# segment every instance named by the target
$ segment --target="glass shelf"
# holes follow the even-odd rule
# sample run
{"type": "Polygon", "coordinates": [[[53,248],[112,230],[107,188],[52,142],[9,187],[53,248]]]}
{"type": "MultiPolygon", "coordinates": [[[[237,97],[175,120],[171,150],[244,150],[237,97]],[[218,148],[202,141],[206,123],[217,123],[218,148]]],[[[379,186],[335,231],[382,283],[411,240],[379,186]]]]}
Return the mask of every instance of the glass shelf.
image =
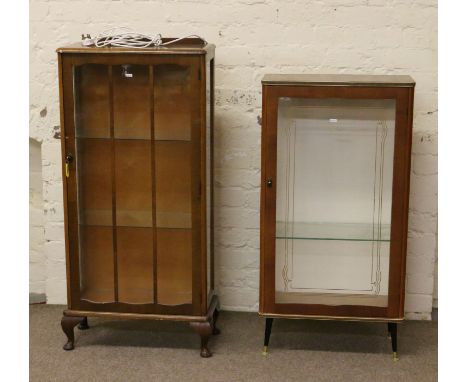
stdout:
{"type": "MultiPolygon", "coordinates": [[[[119,302],[133,304],[151,304],[154,302],[153,293],[153,288],[133,288],[119,286],[119,302]]],[[[110,303],[115,302],[114,288],[103,288],[89,287],[81,291],[81,299],[84,300],[95,303],[110,303]]]]}
{"type": "MultiPolygon", "coordinates": [[[[98,140],[107,141],[109,142],[113,140],[120,141],[151,141],[151,138],[143,138],[121,137],[97,137],[81,136],[77,136],[76,139],[81,140],[98,140]]],[[[191,139],[175,139],[177,138],[171,139],[169,138],[165,139],[161,139],[155,138],[154,141],[157,142],[191,142],[191,139]]]]}
{"type": "Polygon", "coordinates": [[[366,223],[325,223],[313,222],[311,223],[297,222],[288,225],[284,222],[276,221],[276,239],[320,240],[356,241],[371,241],[390,242],[390,224],[381,224],[379,233],[379,226],[366,223]]]}
{"type": "MultiPolygon", "coordinates": [[[[157,230],[191,230],[191,227],[184,227],[162,226],[156,226],[157,230]]],[[[127,228],[136,228],[134,229],[143,228],[153,228],[153,226],[151,225],[120,225],[118,224],[114,226],[116,227],[127,228]]],[[[80,227],[115,227],[111,224],[79,224],[80,227]]]]}

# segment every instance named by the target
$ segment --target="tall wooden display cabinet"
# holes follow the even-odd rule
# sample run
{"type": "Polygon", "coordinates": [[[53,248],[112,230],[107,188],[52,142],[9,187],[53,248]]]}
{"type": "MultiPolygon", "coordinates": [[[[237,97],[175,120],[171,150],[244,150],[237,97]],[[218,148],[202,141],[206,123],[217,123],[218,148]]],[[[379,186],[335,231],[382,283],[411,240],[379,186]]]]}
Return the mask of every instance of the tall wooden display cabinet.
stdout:
{"type": "Polygon", "coordinates": [[[218,333],[215,325],[218,312],[218,301],[213,288],[213,133],[214,46],[197,39],[185,39],[167,47],[140,49],[83,47],[79,44],[58,49],[64,191],[68,309],[63,312],[62,327],[69,340],[63,348],[70,351],[74,346],[74,326],[88,328],[88,316],[146,319],[163,319],[187,321],[201,337],[201,356],[208,358],[211,354],[207,346],[209,335],[218,333]]]}
{"type": "Polygon", "coordinates": [[[274,317],[379,321],[388,322],[395,360],[397,355],[397,323],[404,319],[405,276],[408,211],[414,83],[410,76],[304,75],[265,75],[263,82],[261,230],[260,314],[266,317],[265,344],[266,352],[274,317]]]}

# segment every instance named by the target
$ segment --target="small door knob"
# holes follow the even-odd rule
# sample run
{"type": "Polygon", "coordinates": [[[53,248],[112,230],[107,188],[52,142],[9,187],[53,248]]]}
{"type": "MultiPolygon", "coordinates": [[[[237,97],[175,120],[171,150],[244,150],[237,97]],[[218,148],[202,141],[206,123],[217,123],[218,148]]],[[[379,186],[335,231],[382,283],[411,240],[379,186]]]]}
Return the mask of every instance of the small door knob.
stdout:
{"type": "Polygon", "coordinates": [[[272,179],[270,179],[272,178],[268,179],[266,183],[267,183],[267,186],[271,188],[273,183],[272,179]]]}

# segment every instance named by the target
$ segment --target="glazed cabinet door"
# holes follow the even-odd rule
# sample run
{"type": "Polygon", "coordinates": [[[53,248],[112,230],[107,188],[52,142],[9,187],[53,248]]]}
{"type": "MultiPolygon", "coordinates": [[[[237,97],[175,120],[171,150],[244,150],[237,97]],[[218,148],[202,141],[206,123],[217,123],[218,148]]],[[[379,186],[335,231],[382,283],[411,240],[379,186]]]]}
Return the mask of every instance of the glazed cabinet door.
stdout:
{"type": "Polygon", "coordinates": [[[398,317],[400,313],[402,279],[402,245],[406,243],[405,212],[407,208],[406,175],[403,165],[407,158],[408,136],[408,94],[406,89],[391,88],[380,91],[366,88],[349,89],[309,87],[271,87],[266,90],[266,148],[264,188],[265,198],[264,242],[267,268],[266,283],[268,313],[274,313],[356,317],[398,317]]]}
{"type": "Polygon", "coordinates": [[[199,270],[196,266],[200,256],[200,130],[201,126],[199,60],[195,58],[97,55],[93,58],[71,55],[62,58],[62,71],[64,143],[66,186],[69,251],[69,300],[72,309],[148,313],[197,314],[200,309],[200,282],[199,270]]]}

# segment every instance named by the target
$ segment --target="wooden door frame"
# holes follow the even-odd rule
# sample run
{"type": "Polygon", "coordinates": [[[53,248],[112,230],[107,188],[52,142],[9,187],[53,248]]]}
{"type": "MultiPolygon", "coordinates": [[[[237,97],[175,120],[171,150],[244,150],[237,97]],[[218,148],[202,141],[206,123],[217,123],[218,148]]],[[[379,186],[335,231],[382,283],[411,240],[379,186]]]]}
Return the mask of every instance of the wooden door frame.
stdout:
{"type": "MultiPolygon", "coordinates": [[[[206,295],[203,302],[200,290],[206,287],[206,278],[202,277],[206,270],[202,274],[200,267],[202,262],[201,237],[201,232],[207,229],[200,226],[203,222],[201,215],[206,212],[202,208],[199,195],[201,180],[200,168],[199,164],[203,153],[203,147],[200,139],[201,133],[205,128],[204,120],[200,114],[196,123],[192,122],[192,258],[192,303],[170,306],[155,303],[151,304],[133,304],[116,302],[108,303],[94,303],[80,299],[80,292],[78,240],[78,218],[76,173],[75,166],[71,166],[69,178],[65,176],[64,160],[62,159],[62,168],[65,236],[68,309],[72,311],[89,311],[119,313],[150,314],[163,314],[201,316],[207,313],[206,295]]],[[[197,81],[201,90],[194,89],[194,93],[203,97],[205,85],[198,74],[203,69],[200,65],[200,54],[169,55],[139,54],[102,54],[58,53],[58,60],[61,131],[61,142],[62,158],[69,152],[76,159],[73,82],[73,66],[88,64],[117,65],[126,64],[155,66],[161,64],[175,64],[180,63],[190,67],[192,71],[192,80],[197,81]]],[[[194,97],[192,109],[200,113],[199,102],[205,102],[194,97]]],[[[154,121],[152,116],[152,130],[154,130],[154,121]]],[[[154,254],[157,249],[153,248],[154,254]]]]}
{"type": "Polygon", "coordinates": [[[412,126],[412,114],[414,87],[375,87],[339,85],[334,86],[279,85],[262,85],[262,148],[261,171],[261,204],[260,225],[261,229],[260,248],[260,314],[274,316],[282,315],[363,319],[378,319],[398,320],[404,317],[406,255],[408,220],[408,212],[411,154],[412,126]],[[280,97],[328,99],[332,98],[359,99],[394,99],[396,108],[391,221],[390,258],[388,307],[379,307],[348,305],[335,306],[316,304],[275,304],[275,259],[276,183],[278,101],[280,97]],[[273,186],[267,189],[266,184],[268,179],[273,179],[273,186]]]}

